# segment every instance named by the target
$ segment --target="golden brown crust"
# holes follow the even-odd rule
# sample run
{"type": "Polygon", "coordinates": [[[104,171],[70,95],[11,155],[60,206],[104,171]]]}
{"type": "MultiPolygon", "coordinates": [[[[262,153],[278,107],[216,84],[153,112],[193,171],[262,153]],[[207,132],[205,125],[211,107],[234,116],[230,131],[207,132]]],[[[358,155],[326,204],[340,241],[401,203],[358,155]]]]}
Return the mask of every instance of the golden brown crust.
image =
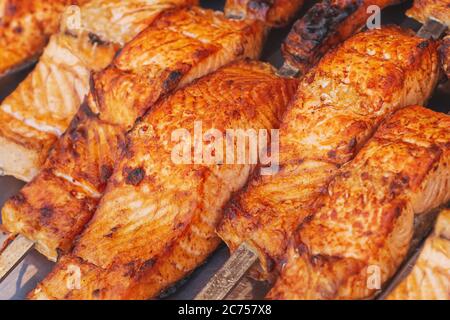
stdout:
{"type": "Polygon", "coordinates": [[[280,131],[280,171],[272,176],[259,177],[248,184],[246,190],[235,197],[226,211],[225,219],[217,231],[233,252],[244,240],[258,250],[264,271],[271,271],[274,265],[270,262],[279,262],[285,252],[291,234],[309,212],[311,204],[323,191],[323,187],[342,165],[352,159],[384,118],[397,109],[413,103],[422,103],[428,99],[438,79],[437,43],[411,36],[397,28],[391,27],[357,34],[324,57],[314,70],[304,77],[299,87],[295,101],[286,112],[280,131]]]}
{"type": "Polygon", "coordinates": [[[375,5],[381,8],[396,4],[403,0],[325,0],[317,3],[308,10],[303,17],[296,22],[282,46],[283,55],[289,67],[298,70],[301,74],[305,74],[328,51],[351,36],[366,25],[366,21],[371,14],[367,12],[368,6],[375,5]]]}
{"type": "Polygon", "coordinates": [[[94,217],[78,241],[71,257],[63,259],[49,277],[31,294],[31,298],[48,297],[60,299],[146,299],[154,296],[189,273],[207,258],[220,242],[214,230],[222,214],[222,208],[232,194],[243,186],[254,168],[255,164],[178,164],[173,162],[172,151],[178,142],[170,139],[175,130],[184,128],[193,136],[195,121],[201,121],[204,132],[212,128],[220,130],[222,135],[229,129],[256,130],[277,128],[283,111],[295,92],[297,81],[276,77],[274,68],[260,62],[243,61],[225,67],[166,98],[136,126],[130,134],[127,151],[117,165],[104,196],[94,217]],[[81,270],[81,287],[77,290],[67,290],[65,281],[70,272],[69,265],[79,266],[81,270]]]}
{"type": "Polygon", "coordinates": [[[406,12],[406,15],[424,24],[429,18],[433,18],[440,21],[446,25],[450,28],[450,3],[446,0],[414,0],[413,7],[406,12]]]}
{"type": "Polygon", "coordinates": [[[413,105],[398,111],[379,128],[374,136],[352,161],[342,167],[336,177],[329,185],[326,192],[317,203],[318,207],[312,210],[305,221],[294,234],[287,255],[283,270],[275,286],[268,295],[272,299],[354,299],[369,298],[391,278],[407,254],[414,230],[414,214],[426,213],[450,200],[450,116],[413,105]],[[377,288],[373,287],[377,282],[381,286],[377,288]]]}
{"type": "Polygon", "coordinates": [[[427,239],[418,259],[410,273],[389,295],[386,299],[393,300],[450,300],[450,210],[446,209],[440,213],[433,234],[427,239]]]}
{"type": "Polygon", "coordinates": [[[48,40],[51,34],[57,32],[59,24],[60,16],[66,6],[72,4],[82,4],[87,0],[56,0],[48,1],[42,0],[32,1],[10,0],[5,0],[0,2],[0,46],[2,49],[0,52],[0,76],[12,68],[17,67],[40,54],[48,40]]]}
{"type": "Polygon", "coordinates": [[[263,21],[270,26],[282,26],[287,24],[294,16],[296,12],[300,9],[304,2],[304,0],[227,0],[225,7],[225,13],[227,17],[243,19],[245,18],[256,19],[263,21]]]}
{"type": "MultiPolygon", "coordinates": [[[[55,180],[62,178],[82,189],[85,196],[93,201],[100,197],[112,172],[116,158],[125,145],[125,134],[134,124],[157,100],[177,88],[213,71],[232,60],[248,57],[257,58],[260,52],[264,33],[263,24],[257,21],[232,21],[225,19],[222,13],[196,8],[165,11],[157,20],[123,48],[110,66],[92,77],[91,90],[86,102],[82,106],[68,129],[54,147],[43,168],[52,174],[55,180]]],[[[17,221],[10,221],[5,225],[6,229],[22,232],[28,238],[39,242],[39,247],[46,247],[46,255],[52,258],[56,257],[58,248],[64,250],[71,246],[72,236],[83,229],[76,225],[66,236],[62,230],[57,231],[40,224],[35,219],[40,209],[53,205],[54,198],[66,198],[73,188],[63,185],[57,191],[59,195],[45,198],[35,198],[36,189],[41,190],[45,188],[39,174],[32,182],[25,186],[22,191],[34,213],[22,211],[22,207],[7,202],[2,213],[16,217],[17,221]],[[34,228],[29,226],[38,224],[40,228],[34,228]],[[35,238],[39,231],[40,239],[35,238]]],[[[50,219],[65,220],[65,215],[71,216],[71,205],[66,204],[67,213],[62,210],[50,219]]],[[[93,213],[88,210],[80,210],[78,220],[88,221],[93,213]]]]}
{"type": "Polygon", "coordinates": [[[130,40],[161,14],[165,10],[179,6],[185,6],[198,3],[196,0],[134,0],[130,1],[112,0],[92,0],[79,8],[79,24],[75,23],[68,12],[62,19],[62,30],[52,37],[35,69],[3,103],[0,107],[1,119],[12,118],[14,123],[0,122],[2,126],[0,136],[4,142],[0,146],[0,166],[7,175],[13,175],[28,182],[37,174],[48,154],[50,148],[67,128],[89,90],[90,71],[100,71],[108,65],[121,45],[130,40]]]}

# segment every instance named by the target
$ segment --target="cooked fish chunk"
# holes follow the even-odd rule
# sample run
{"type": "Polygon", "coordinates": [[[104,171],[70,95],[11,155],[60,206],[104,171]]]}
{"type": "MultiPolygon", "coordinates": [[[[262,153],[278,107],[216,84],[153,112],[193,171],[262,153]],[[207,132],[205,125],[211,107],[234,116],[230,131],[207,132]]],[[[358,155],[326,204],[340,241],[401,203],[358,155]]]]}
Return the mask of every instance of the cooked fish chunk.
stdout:
{"type": "Polygon", "coordinates": [[[391,292],[387,298],[391,300],[450,300],[450,210],[446,209],[440,213],[433,233],[426,241],[417,261],[408,276],[391,292]]]}
{"type": "Polygon", "coordinates": [[[271,26],[282,26],[288,23],[293,17],[298,10],[302,7],[304,0],[230,0],[226,0],[225,13],[227,17],[240,19],[247,18],[258,19],[271,26]]]}
{"type": "Polygon", "coordinates": [[[426,213],[450,200],[450,116],[420,107],[415,106],[402,109],[385,122],[353,161],[343,166],[337,176],[329,185],[318,207],[310,212],[309,216],[294,234],[292,241],[287,252],[286,263],[276,284],[269,294],[271,299],[352,299],[369,298],[391,278],[407,254],[414,230],[414,215],[426,213]]]}
{"type": "Polygon", "coordinates": [[[83,4],[88,0],[54,0],[50,1],[44,0],[27,1],[19,0],[1,0],[0,5],[0,76],[12,69],[18,67],[26,62],[35,58],[40,54],[47,42],[50,36],[58,31],[60,17],[65,7],[71,4],[83,4]]]}
{"type": "Polygon", "coordinates": [[[218,230],[219,234],[233,252],[241,243],[246,242],[258,252],[265,277],[283,258],[290,237],[295,229],[310,212],[310,206],[323,191],[326,184],[338,171],[339,167],[353,158],[385,117],[401,107],[426,101],[435,86],[438,76],[438,64],[437,43],[412,36],[396,27],[389,27],[357,34],[326,55],[314,69],[304,77],[299,87],[295,101],[287,111],[280,130],[280,170],[276,175],[255,177],[244,190],[235,196],[228,206],[225,217],[218,230]]]}
{"type": "Polygon", "coordinates": [[[404,0],[324,0],[317,3],[308,10],[302,18],[297,21],[283,44],[282,49],[284,57],[288,66],[292,69],[298,70],[301,74],[305,74],[325,53],[351,36],[359,30],[365,27],[368,19],[373,13],[367,9],[371,6],[375,5],[382,9],[388,6],[400,3],[404,0]]]}
{"type": "Polygon", "coordinates": [[[2,215],[5,228],[12,233],[19,233],[36,242],[36,248],[49,258],[55,260],[59,251],[66,251],[70,249],[74,238],[79,234],[90,219],[110,177],[117,157],[125,146],[125,135],[155,102],[175,89],[217,69],[233,60],[247,57],[256,58],[260,53],[264,32],[264,25],[257,21],[228,21],[222,13],[196,8],[166,11],[151,25],[125,46],[109,67],[92,77],[90,93],[65,133],[54,147],[41,172],[13,198],[4,205],[2,215]],[[51,185],[51,194],[47,189],[51,185]]]}
{"type": "MultiPolygon", "coordinates": [[[[225,130],[270,130],[278,127],[282,113],[295,92],[297,80],[278,78],[272,66],[259,62],[242,61],[228,66],[180,90],[159,104],[134,128],[129,137],[129,145],[114,171],[106,192],[93,219],[79,239],[72,255],[64,257],[47,279],[31,294],[30,298],[79,299],[144,299],[155,296],[162,290],[185,276],[206,259],[221,241],[215,233],[215,228],[222,215],[224,205],[233,193],[243,187],[256,165],[248,162],[244,164],[222,163],[219,158],[207,163],[197,163],[181,164],[173,161],[172,154],[178,141],[171,138],[173,132],[182,128],[194,137],[195,123],[201,121],[204,134],[215,127],[226,140],[225,130]],[[66,284],[71,271],[80,268],[80,289],[67,289],[66,284]]],[[[218,154],[223,145],[204,152],[218,154]]],[[[251,147],[246,144],[247,155],[251,147]]],[[[233,144],[238,148],[236,139],[233,144]]]]}
{"type": "Polygon", "coordinates": [[[50,148],[67,128],[89,90],[89,79],[91,71],[100,71],[111,62],[117,50],[126,42],[141,31],[165,10],[178,6],[197,3],[193,0],[135,0],[131,1],[109,0],[93,0],[79,8],[79,26],[74,23],[75,16],[67,15],[63,21],[60,33],[52,37],[35,69],[18,88],[0,106],[0,166],[6,175],[12,175],[22,180],[29,181],[36,175],[47,157],[50,148]]]}
{"type": "Polygon", "coordinates": [[[406,15],[417,20],[422,23],[426,22],[428,18],[433,18],[440,21],[446,25],[450,28],[450,2],[447,0],[414,0],[414,4],[406,13],[406,15]]]}

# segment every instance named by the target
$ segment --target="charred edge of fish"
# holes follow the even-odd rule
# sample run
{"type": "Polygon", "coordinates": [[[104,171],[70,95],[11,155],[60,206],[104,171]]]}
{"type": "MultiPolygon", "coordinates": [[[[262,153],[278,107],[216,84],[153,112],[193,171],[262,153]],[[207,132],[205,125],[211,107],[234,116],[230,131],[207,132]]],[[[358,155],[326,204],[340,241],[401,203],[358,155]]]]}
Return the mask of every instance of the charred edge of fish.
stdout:
{"type": "Polygon", "coordinates": [[[124,169],[124,174],[127,185],[128,184],[135,186],[139,185],[141,182],[145,177],[145,171],[141,168],[140,167],[132,169],[133,168],[128,168],[128,167],[124,169]]]}
{"type": "Polygon", "coordinates": [[[322,53],[316,48],[325,42],[325,40],[333,35],[337,32],[339,24],[348,18],[363,5],[363,0],[350,0],[341,5],[336,4],[332,4],[330,0],[326,0],[311,7],[302,19],[297,21],[283,44],[282,49],[286,60],[291,60],[302,66],[313,63],[322,53]],[[305,45],[305,41],[309,42],[309,45],[305,45]],[[314,53],[311,57],[309,53],[314,53]]]}
{"type": "Polygon", "coordinates": [[[110,42],[102,39],[100,36],[92,32],[89,32],[88,35],[89,40],[92,45],[106,46],[110,44],[110,42]]]}

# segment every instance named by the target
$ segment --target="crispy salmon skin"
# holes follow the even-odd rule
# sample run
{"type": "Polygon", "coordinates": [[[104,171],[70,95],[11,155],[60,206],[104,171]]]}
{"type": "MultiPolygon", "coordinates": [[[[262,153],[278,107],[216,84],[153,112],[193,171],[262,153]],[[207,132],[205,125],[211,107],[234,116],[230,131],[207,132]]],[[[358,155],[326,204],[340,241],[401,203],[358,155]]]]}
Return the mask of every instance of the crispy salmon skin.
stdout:
{"type": "Polygon", "coordinates": [[[450,201],[450,116],[416,106],[400,109],[380,127],[374,136],[358,154],[355,159],[342,167],[339,173],[328,186],[318,207],[310,212],[309,216],[294,234],[286,256],[286,263],[276,284],[269,294],[270,299],[355,299],[370,298],[391,278],[406,256],[412,239],[414,228],[414,215],[424,214],[450,201]]]}
{"type": "Polygon", "coordinates": [[[55,145],[40,173],[3,207],[2,216],[5,228],[12,233],[19,233],[36,242],[37,249],[52,260],[56,260],[59,251],[67,251],[71,248],[73,239],[79,234],[90,219],[113,171],[115,162],[126,144],[125,135],[156,101],[176,89],[236,59],[259,57],[264,35],[264,25],[258,21],[235,21],[226,19],[222,13],[193,7],[165,11],[149,26],[123,48],[109,67],[93,75],[90,82],[90,92],[65,133],[55,145]]]}
{"type": "MultiPolygon", "coordinates": [[[[72,254],[63,258],[52,273],[31,293],[30,298],[77,299],[144,299],[152,297],[186,275],[202,262],[221,243],[214,230],[222,215],[224,205],[233,193],[244,185],[254,168],[255,164],[226,164],[218,162],[195,164],[173,162],[173,151],[178,141],[172,139],[174,131],[185,130],[193,137],[195,123],[201,122],[204,132],[214,128],[220,131],[225,139],[225,130],[273,129],[278,127],[282,113],[295,92],[297,80],[278,78],[271,66],[258,62],[243,61],[225,67],[166,98],[135,127],[129,136],[129,143],[122,160],[119,161],[95,216],[81,236],[72,254]],[[74,269],[81,270],[80,288],[70,290],[65,286],[74,269]]],[[[220,152],[214,148],[211,153],[220,152]]]]}
{"type": "Polygon", "coordinates": [[[322,192],[324,187],[342,165],[352,159],[384,118],[397,109],[415,103],[423,103],[428,99],[438,79],[438,64],[437,43],[415,37],[395,27],[390,27],[357,34],[326,55],[314,69],[303,78],[296,95],[295,102],[288,108],[280,130],[280,171],[275,175],[258,177],[250,182],[246,188],[230,201],[223,221],[217,231],[233,252],[244,241],[258,251],[264,275],[272,271],[281,260],[287,247],[289,239],[294,230],[310,212],[310,207],[322,192]]]}

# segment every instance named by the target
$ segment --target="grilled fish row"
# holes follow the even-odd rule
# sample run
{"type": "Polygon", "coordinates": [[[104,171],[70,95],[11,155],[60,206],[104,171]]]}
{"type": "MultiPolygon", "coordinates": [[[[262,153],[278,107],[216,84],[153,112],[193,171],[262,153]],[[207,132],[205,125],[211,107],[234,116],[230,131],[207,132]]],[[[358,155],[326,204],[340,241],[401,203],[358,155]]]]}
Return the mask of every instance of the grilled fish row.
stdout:
{"type": "Polygon", "coordinates": [[[3,223],[7,230],[13,233],[19,233],[36,242],[37,249],[52,260],[56,260],[59,251],[69,250],[76,235],[80,233],[95,211],[98,202],[114,169],[115,160],[126,145],[125,136],[135,123],[157,100],[178,88],[236,59],[258,57],[265,32],[264,24],[255,20],[247,21],[228,20],[221,13],[194,7],[190,9],[167,10],[146,29],[124,47],[108,68],[92,76],[90,92],[68,129],[54,147],[40,173],[4,206],[2,213],[3,223]]]}
{"type": "Polygon", "coordinates": [[[0,166],[6,175],[12,175],[22,180],[29,181],[36,175],[48,155],[49,150],[66,129],[89,90],[89,80],[91,71],[97,72],[105,68],[112,60],[117,50],[141,31],[165,10],[178,6],[196,4],[197,0],[135,0],[131,1],[109,0],[92,0],[79,8],[79,12],[73,11],[62,20],[60,32],[52,37],[35,69],[0,106],[0,166]]]}
{"type": "Polygon", "coordinates": [[[395,27],[390,27],[379,30],[373,30],[355,35],[341,46],[327,54],[313,70],[305,76],[300,85],[294,103],[289,107],[280,130],[280,171],[272,176],[260,176],[255,179],[230,202],[223,221],[217,231],[233,252],[243,242],[247,242],[259,253],[263,274],[266,278],[282,260],[291,236],[296,228],[311,213],[311,207],[341,166],[353,158],[380,124],[390,113],[404,106],[425,102],[431,94],[438,78],[438,62],[437,43],[415,37],[395,27]]]}
{"type": "Polygon", "coordinates": [[[286,255],[286,262],[275,286],[268,295],[272,299],[352,299],[369,298],[391,278],[407,254],[414,230],[414,215],[424,214],[450,200],[450,116],[420,107],[409,107],[398,111],[379,128],[374,136],[358,154],[355,159],[341,168],[335,179],[330,183],[321,199],[295,233],[286,255]]]}
{"type": "MultiPolygon", "coordinates": [[[[162,290],[184,277],[205,260],[221,242],[214,230],[222,216],[222,209],[233,193],[243,187],[256,164],[222,164],[216,161],[209,164],[179,164],[173,162],[172,155],[176,142],[170,139],[173,132],[182,128],[193,138],[195,122],[201,121],[204,131],[217,128],[226,140],[225,130],[255,130],[276,128],[287,104],[295,92],[297,80],[277,78],[274,68],[259,62],[242,61],[223,68],[164,99],[138,123],[129,135],[128,147],[116,167],[97,211],[78,241],[72,254],[62,258],[52,273],[31,293],[30,298],[71,299],[144,299],[155,296],[162,290]],[[68,288],[66,284],[73,278],[74,270],[78,270],[80,287],[68,288]]],[[[208,153],[218,153],[220,147],[213,147],[208,153]]],[[[247,143],[246,154],[251,150],[247,143]]],[[[237,151],[237,139],[233,142],[237,151]]]]}

